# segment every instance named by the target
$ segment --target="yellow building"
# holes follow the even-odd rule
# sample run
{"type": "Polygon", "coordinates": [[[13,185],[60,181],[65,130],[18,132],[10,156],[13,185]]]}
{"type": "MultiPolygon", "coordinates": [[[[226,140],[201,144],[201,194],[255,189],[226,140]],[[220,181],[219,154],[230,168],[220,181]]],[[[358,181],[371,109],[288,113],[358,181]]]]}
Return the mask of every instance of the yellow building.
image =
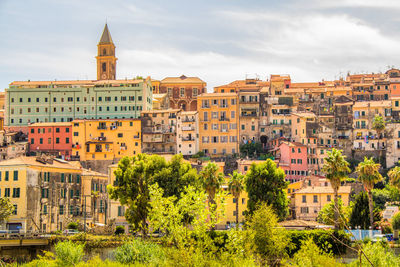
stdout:
{"type": "Polygon", "coordinates": [[[169,99],[167,94],[153,94],[153,110],[158,110],[169,109],[169,99]]]}
{"type": "Polygon", "coordinates": [[[199,149],[209,155],[215,156],[219,155],[234,154],[239,152],[239,148],[238,137],[239,133],[238,126],[239,117],[238,110],[238,98],[236,93],[210,93],[206,94],[198,95],[198,105],[197,109],[199,113],[199,135],[201,139],[199,143],[199,149]]]}
{"type": "Polygon", "coordinates": [[[15,231],[28,232],[48,232],[58,230],[62,230],[71,219],[79,215],[81,210],[81,196],[82,188],[81,177],[82,171],[79,164],[55,159],[45,159],[26,156],[0,162],[0,196],[10,198],[11,202],[15,207],[13,215],[9,218],[6,224],[7,229],[15,231]]]}
{"type": "Polygon", "coordinates": [[[84,168],[81,175],[82,189],[82,201],[83,207],[86,212],[86,218],[82,218],[85,216],[81,216],[80,220],[82,223],[85,219],[87,224],[90,227],[94,226],[98,224],[102,224],[106,225],[109,218],[107,218],[106,214],[108,206],[107,207],[108,197],[107,189],[108,181],[108,175],[90,170],[84,168]]]}
{"type": "Polygon", "coordinates": [[[106,160],[117,160],[125,156],[131,156],[141,152],[141,123],[140,119],[95,119],[93,120],[74,120],[72,124],[72,157],[81,161],[90,161],[95,160],[99,161],[106,160]]]}
{"type": "MultiPolygon", "coordinates": [[[[334,200],[334,194],[333,190],[331,186],[308,186],[308,187],[297,190],[293,193],[294,195],[294,207],[295,219],[306,220],[316,220],[319,212],[324,206],[334,200]]],[[[345,206],[349,205],[351,189],[351,186],[341,186],[338,192],[339,196],[342,200],[345,206]]]]}

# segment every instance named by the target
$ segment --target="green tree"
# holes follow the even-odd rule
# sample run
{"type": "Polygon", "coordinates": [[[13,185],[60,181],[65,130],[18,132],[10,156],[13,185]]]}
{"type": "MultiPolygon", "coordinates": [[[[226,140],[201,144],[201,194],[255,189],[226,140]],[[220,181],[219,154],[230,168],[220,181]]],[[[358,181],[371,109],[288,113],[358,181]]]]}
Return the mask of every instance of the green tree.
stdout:
{"type": "Polygon", "coordinates": [[[334,192],[335,214],[334,213],[335,223],[335,229],[339,229],[339,222],[338,201],[338,191],[342,180],[347,177],[347,175],[350,171],[349,164],[346,160],[344,155],[342,155],[342,151],[334,148],[333,147],[332,151],[327,153],[327,157],[325,158],[324,163],[322,170],[325,174],[327,179],[329,179],[334,192]]]}
{"type": "Polygon", "coordinates": [[[157,183],[163,190],[165,197],[171,196],[175,196],[179,198],[181,194],[187,186],[191,185],[198,189],[201,187],[198,177],[197,170],[193,168],[189,162],[184,161],[182,154],[178,154],[173,156],[171,160],[167,162],[163,168],[161,168],[159,172],[154,175],[153,179],[153,183],[157,183]]]}
{"type": "Polygon", "coordinates": [[[372,123],[372,129],[376,131],[379,137],[380,137],[381,133],[385,130],[385,122],[382,116],[378,115],[375,115],[375,116],[372,123]]]}
{"type": "Polygon", "coordinates": [[[203,187],[207,193],[208,197],[209,208],[216,205],[215,198],[216,193],[220,190],[222,185],[224,181],[224,177],[222,173],[220,171],[219,173],[219,168],[217,164],[213,162],[209,162],[202,170],[200,173],[200,177],[203,185],[203,187]]]}
{"type": "Polygon", "coordinates": [[[392,224],[393,230],[400,230],[400,212],[397,212],[392,218],[392,224]]]}
{"type": "Polygon", "coordinates": [[[272,207],[278,216],[279,220],[284,220],[288,214],[288,202],[286,193],[287,183],[285,180],[285,174],[283,170],[277,167],[275,162],[268,158],[265,162],[257,164],[253,163],[250,168],[250,169],[246,174],[245,183],[248,194],[247,214],[251,216],[254,212],[259,204],[264,202],[272,207]]]}
{"type": "Polygon", "coordinates": [[[182,155],[175,155],[169,163],[163,157],[156,155],[139,154],[133,157],[125,157],[121,159],[115,172],[116,182],[115,186],[108,185],[108,191],[112,199],[119,200],[122,205],[127,205],[128,208],[125,214],[126,219],[130,222],[135,230],[141,231],[144,236],[147,234],[147,218],[150,205],[149,186],[155,183],[158,183],[166,196],[174,195],[178,199],[185,186],[193,184],[195,186],[199,184],[197,177],[197,172],[188,164],[183,162],[182,155]]]}
{"type": "MultiPolygon", "coordinates": [[[[370,221],[369,214],[370,216],[369,207],[368,196],[366,192],[360,192],[357,196],[356,194],[355,200],[352,204],[350,215],[350,219],[349,222],[350,226],[354,228],[359,226],[363,229],[368,229],[371,225],[370,226],[370,221]]],[[[374,221],[376,222],[381,220],[380,210],[379,208],[375,206],[375,201],[373,204],[374,208],[375,207],[373,211],[374,217],[374,221]]]]}
{"type": "Polygon", "coordinates": [[[379,171],[381,165],[377,163],[375,163],[372,157],[370,158],[365,157],[363,162],[360,162],[356,170],[359,179],[363,184],[368,194],[369,211],[370,217],[370,225],[373,226],[374,220],[373,209],[373,205],[372,188],[373,190],[375,184],[383,179],[379,171]]]}
{"type": "MultiPolygon", "coordinates": [[[[335,225],[335,206],[334,202],[330,202],[323,207],[318,214],[317,221],[326,225],[335,225]]],[[[338,201],[339,219],[338,224],[340,229],[343,229],[345,225],[347,225],[349,218],[349,207],[344,206],[343,202],[339,197],[338,201]]]]}
{"type": "MultiPolygon", "coordinates": [[[[187,187],[178,200],[175,196],[167,197],[163,197],[163,190],[157,184],[150,186],[150,193],[151,199],[150,204],[149,223],[152,228],[156,229],[165,234],[164,239],[178,248],[183,250],[195,244],[199,247],[206,247],[210,246],[210,239],[207,234],[208,230],[214,226],[216,222],[209,218],[218,218],[222,214],[212,214],[213,211],[218,212],[222,210],[207,209],[207,194],[202,190],[197,190],[191,186],[187,187]]],[[[224,202],[217,193],[216,198],[219,202],[224,202]]]]}
{"type": "Polygon", "coordinates": [[[253,249],[260,260],[262,264],[277,265],[281,260],[287,256],[286,252],[286,248],[290,242],[290,238],[288,238],[286,230],[278,225],[278,218],[272,206],[262,202],[253,213],[248,223],[249,238],[249,242],[253,245],[253,249]]]}
{"type": "Polygon", "coordinates": [[[228,184],[229,191],[230,191],[233,196],[236,200],[236,225],[238,228],[239,220],[239,199],[240,195],[244,189],[244,176],[236,171],[234,171],[233,174],[230,174],[230,178],[228,184]]]}
{"type": "Polygon", "coordinates": [[[242,155],[243,156],[247,156],[252,157],[260,155],[263,151],[262,145],[261,143],[257,143],[251,142],[253,143],[242,144],[240,147],[240,151],[242,155]]]}
{"type": "Polygon", "coordinates": [[[8,219],[12,214],[14,210],[14,207],[10,201],[9,198],[0,198],[0,223],[1,223],[8,219]]]}

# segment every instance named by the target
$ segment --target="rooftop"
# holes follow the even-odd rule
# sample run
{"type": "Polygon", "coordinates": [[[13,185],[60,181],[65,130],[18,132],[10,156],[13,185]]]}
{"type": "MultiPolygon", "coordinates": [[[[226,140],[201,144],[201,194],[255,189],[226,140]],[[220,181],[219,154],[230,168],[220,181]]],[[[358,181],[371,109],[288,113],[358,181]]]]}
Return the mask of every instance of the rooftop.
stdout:
{"type": "Polygon", "coordinates": [[[15,166],[28,166],[45,167],[49,167],[63,169],[81,170],[81,167],[67,161],[62,160],[58,159],[53,159],[52,163],[37,160],[37,157],[32,157],[22,156],[20,157],[3,161],[0,162],[0,167],[15,166]]]}
{"type": "Polygon", "coordinates": [[[179,77],[167,77],[161,80],[161,83],[205,83],[204,81],[197,77],[187,77],[184,75],[183,75],[179,77]]]}
{"type": "MultiPolygon", "coordinates": [[[[308,186],[310,187],[303,188],[293,193],[296,194],[316,194],[320,193],[325,194],[333,194],[334,192],[332,187],[328,186],[308,186]]],[[[350,194],[351,192],[351,186],[341,186],[338,191],[339,194],[350,194]]]]}
{"type": "Polygon", "coordinates": [[[44,122],[42,123],[34,123],[29,125],[29,127],[45,127],[58,126],[60,127],[67,126],[65,127],[70,126],[73,124],[70,122],[44,122]]]}

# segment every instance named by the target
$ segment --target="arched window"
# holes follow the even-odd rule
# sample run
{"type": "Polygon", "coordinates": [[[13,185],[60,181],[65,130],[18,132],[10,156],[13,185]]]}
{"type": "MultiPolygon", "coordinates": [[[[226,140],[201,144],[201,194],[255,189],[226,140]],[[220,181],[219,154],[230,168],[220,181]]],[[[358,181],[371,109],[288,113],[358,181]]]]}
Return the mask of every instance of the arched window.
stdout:
{"type": "Polygon", "coordinates": [[[106,69],[106,63],[102,63],[102,69],[105,73],[106,69]]]}
{"type": "Polygon", "coordinates": [[[106,55],[106,49],[103,49],[103,55],[106,55]]]}

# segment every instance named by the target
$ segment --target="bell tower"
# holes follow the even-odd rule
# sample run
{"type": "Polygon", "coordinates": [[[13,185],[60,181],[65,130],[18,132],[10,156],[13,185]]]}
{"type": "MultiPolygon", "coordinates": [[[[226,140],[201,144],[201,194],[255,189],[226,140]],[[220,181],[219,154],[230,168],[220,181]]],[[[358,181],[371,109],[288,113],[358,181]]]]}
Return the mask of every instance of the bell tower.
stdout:
{"type": "Polygon", "coordinates": [[[116,80],[116,63],[117,59],[115,56],[115,46],[112,40],[107,24],[106,23],[100,40],[98,44],[98,54],[96,58],[97,62],[97,80],[116,80]]]}

